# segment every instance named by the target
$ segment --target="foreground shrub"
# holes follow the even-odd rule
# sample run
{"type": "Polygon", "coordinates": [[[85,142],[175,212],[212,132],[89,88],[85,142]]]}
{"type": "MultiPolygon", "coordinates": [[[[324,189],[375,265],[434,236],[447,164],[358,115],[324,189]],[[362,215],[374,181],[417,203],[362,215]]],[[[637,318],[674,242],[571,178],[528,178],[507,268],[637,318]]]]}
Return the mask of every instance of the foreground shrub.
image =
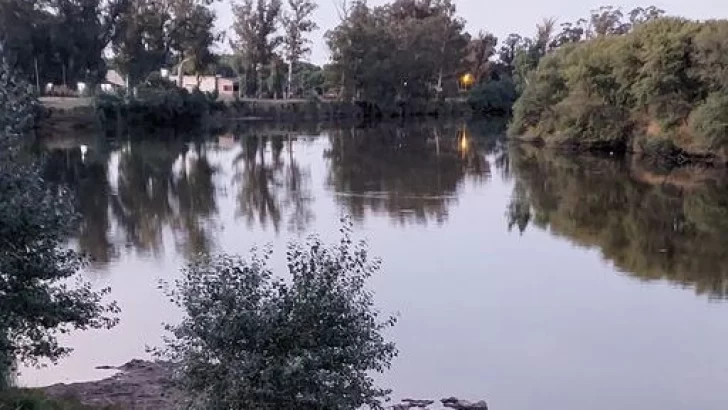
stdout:
{"type": "Polygon", "coordinates": [[[393,317],[381,318],[374,306],[372,293],[366,289],[366,280],[380,269],[379,261],[370,259],[365,244],[353,244],[348,229],[344,229],[341,243],[329,248],[314,236],[305,245],[291,244],[287,254],[288,278],[275,278],[269,266],[269,251],[248,261],[235,256],[204,257],[187,268],[181,281],[169,293],[177,304],[185,310],[187,317],[180,325],[168,327],[173,336],[167,339],[167,348],[158,354],[179,364],[178,382],[198,399],[194,406],[206,409],[355,409],[365,405],[378,409],[389,392],[375,387],[371,372],[383,372],[397,353],[394,345],[386,341],[382,332],[396,323],[393,317]]]}
{"type": "Polygon", "coordinates": [[[17,134],[30,127],[33,123],[36,105],[36,101],[27,84],[16,77],[4,62],[0,62],[0,135],[17,134]]]}
{"type": "Polygon", "coordinates": [[[22,133],[31,123],[35,102],[27,93],[27,85],[17,80],[5,64],[0,64],[0,119],[4,128],[0,131],[0,390],[8,385],[14,363],[18,360],[34,363],[43,358],[56,360],[70,350],[60,345],[55,335],[77,329],[112,327],[116,322],[113,317],[117,311],[116,305],[102,305],[102,297],[108,290],[96,293],[87,282],[74,287],[70,281],[77,273],[82,261],[78,254],[65,248],[67,237],[74,231],[76,219],[72,200],[65,189],[47,184],[40,175],[38,163],[26,157],[21,149],[22,133]]]}
{"type": "MultiPolygon", "coordinates": [[[[37,391],[16,389],[0,392],[0,410],[91,410],[91,409],[76,402],[71,400],[57,400],[49,398],[37,391]]],[[[108,410],[112,410],[110,407],[108,410]]]]}

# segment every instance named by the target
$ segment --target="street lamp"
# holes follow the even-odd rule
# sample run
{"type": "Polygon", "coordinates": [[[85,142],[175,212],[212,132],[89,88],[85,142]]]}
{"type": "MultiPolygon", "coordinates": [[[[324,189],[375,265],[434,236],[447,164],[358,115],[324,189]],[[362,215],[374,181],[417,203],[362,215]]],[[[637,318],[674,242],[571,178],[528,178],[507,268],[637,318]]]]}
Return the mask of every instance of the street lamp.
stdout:
{"type": "Polygon", "coordinates": [[[463,88],[467,90],[469,88],[473,85],[475,81],[475,77],[470,73],[465,73],[467,74],[462,75],[460,79],[461,84],[463,88]]]}

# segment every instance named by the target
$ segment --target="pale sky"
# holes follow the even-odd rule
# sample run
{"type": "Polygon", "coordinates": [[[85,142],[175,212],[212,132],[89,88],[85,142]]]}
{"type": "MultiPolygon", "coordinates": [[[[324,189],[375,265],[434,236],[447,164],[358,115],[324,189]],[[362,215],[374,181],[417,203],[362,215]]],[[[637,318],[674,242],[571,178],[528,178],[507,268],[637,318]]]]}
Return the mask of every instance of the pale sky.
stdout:
{"type": "MultiPolygon", "coordinates": [[[[667,14],[697,19],[724,18],[728,17],[728,0],[656,0],[643,2],[618,0],[515,0],[496,1],[477,0],[455,0],[459,15],[467,21],[466,29],[473,34],[481,30],[492,32],[500,39],[504,39],[509,33],[517,33],[530,36],[534,33],[536,24],[544,18],[554,17],[560,21],[574,21],[579,18],[588,16],[589,11],[603,5],[621,6],[624,10],[630,10],[636,7],[654,5],[667,11],[667,14]]],[[[310,61],[317,64],[323,64],[329,60],[329,53],[323,37],[324,33],[338,24],[338,17],[333,0],[318,0],[319,6],[314,17],[320,27],[312,36],[313,43],[310,61]]],[[[233,20],[229,0],[225,0],[215,6],[218,12],[218,29],[228,31],[233,20]]],[[[379,5],[388,2],[385,0],[370,0],[369,5],[379,5]]]]}

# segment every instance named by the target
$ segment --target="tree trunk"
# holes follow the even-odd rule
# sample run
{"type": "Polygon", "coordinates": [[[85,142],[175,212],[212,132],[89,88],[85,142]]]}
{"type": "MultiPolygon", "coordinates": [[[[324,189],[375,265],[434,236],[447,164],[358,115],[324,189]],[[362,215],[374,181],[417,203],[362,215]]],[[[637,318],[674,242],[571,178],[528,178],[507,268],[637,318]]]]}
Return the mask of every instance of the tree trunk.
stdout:
{"type": "Polygon", "coordinates": [[[39,70],[37,57],[34,57],[34,64],[35,72],[36,86],[38,95],[42,95],[42,90],[40,86],[39,70]]]}
{"type": "Polygon", "coordinates": [[[256,64],[257,86],[257,96],[255,96],[259,99],[262,99],[263,89],[263,76],[262,69],[260,66],[260,64],[256,64]]]}
{"type": "Polygon", "coordinates": [[[342,75],[339,93],[339,100],[342,101],[344,100],[344,97],[346,93],[345,88],[346,90],[346,74],[344,73],[342,73],[342,75]]]}
{"type": "Polygon", "coordinates": [[[291,60],[288,65],[288,72],[287,93],[287,99],[290,99],[291,97],[293,86],[293,61],[291,60]]]}
{"type": "Polygon", "coordinates": [[[442,95],[443,91],[443,71],[442,66],[439,71],[438,78],[437,92],[439,97],[442,95]]]}

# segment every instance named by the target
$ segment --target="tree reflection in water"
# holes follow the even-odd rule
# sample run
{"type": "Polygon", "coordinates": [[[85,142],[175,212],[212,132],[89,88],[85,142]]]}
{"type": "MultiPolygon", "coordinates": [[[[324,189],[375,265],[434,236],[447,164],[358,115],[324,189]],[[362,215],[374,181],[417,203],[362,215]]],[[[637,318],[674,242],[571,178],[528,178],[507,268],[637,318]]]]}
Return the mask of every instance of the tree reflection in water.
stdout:
{"type": "Polygon", "coordinates": [[[264,228],[271,224],[276,233],[280,231],[282,219],[286,223],[288,230],[300,233],[305,231],[314,218],[314,213],[311,207],[313,196],[310,190],[310,170],[302,168],[296,159],[292,148],[295,141],[300,141],[302,137],[287,133],[268,133],[241,136],[242,151],[235,161],[235,179],[238,186],[238,215],[245,218],[249,227],[257,223],[264,228]],[[288,151],[287,155],[283,154],[284,150],[288,151]]]}
{"type": "Polygon", "coordinates": [[[108,234],[111,225],[109,216],[110,189],[108,181],[107,155],[95,152],[84,157],[80,148],[65,150],[53,150],[48,154],[46,164],[46,179],[62,183],[68,186],[75,188],[79,209],[82,216],[78,238],[80,250],[90,258],[92,262],[104,264],[109,262],[118,255],[118,251],[111,241],[108,234]]]}
{"type": "Polygon", "coordinates": [[[330,146],[325,155],[329,161],[329,173],[326,184],[337,194],[338,200],[354,218],[363,219],[368,211],[385,214],[400,223],[426,223],[430,221],[441,223],[446,220],[449,206],[455,202],[459,186],[466,177],[480,182],[490,177],[490,167],[484,151],[480,146],[481,140],[473,136],[465,126],[420,125],[406,127],[386,125],[380,125],[368,128],[351,128],[332,131],[329,136],[330,146]]]}
{"type": "Polygon", "coordinates": [[[590,157],[569,158],[530,147],[511,148],[511,161],[516,182],[508,217],[510,226],[518,225],[523,230],[530,223],[583,246],[599,248],[605,258],[630,275],[643,280],[665,279],[683,286],[694,287],[697,293],[719,298],[728,297],[728,249],[724,245],[728,239],[728,184],[723,175],[710,175],[718,172],[702,169],[684,169],[662,174],[648,171],[636,161],[629,163],[590,157]]]}
{"type": "Polygon", "coordinates": [[[151,137],[141,141],[101,143],[82,153],[80,147],[50,151],[46,173],[55,180],[65,182],[76,191],[83,220],[77,245],[99,267],[114,261],[123,252],[136,252],[142,255],[163,256],[166,239],[173,238],[177,251],[187,258],[214,250],[215,236],[219,223],[218,210],[220,192],[231,180],[215,176],[231,173],[237,215],[251,227],[299,233],[307,232],[315,219],[314,198],[312,191],[312,165],[316,161],[327,161],[323,180],[345,212],[360,219],[368,213],[381,213],[400,223],[443,223],[465,180],[483,184],[490,176],[490,166],[486,156],[501,150],[495,133],[482,137],[463,125],[439,125],[423,124],[405,127],[389,124],[381,124],[370,128],[348,128],[322,132],[314,130],[308,132],[274,129],[255,129],[239,135],[229,134],[219,137],[222,143],[200,142],[190,143],[175,138],[162,139],[151,137]],[[303,156],[303,148],[316,139],[316,134],[322,135],[313,158],[303,156]]]}
{"type": "Polygon", "coordinates": [[[164,251],[162,237],[166,228],[170,230],[180,251],[187,257],[212,250],[211,220],[217,211],[215,186],[212,179],[216,171],[208,162],[204,147],[200,145],[192,146],[182,142],[130,142],[111,153],[99,150],[84,156],[80,148],[51,151],[46,173],[56,180],[62,180],[75,189],[82,220],[78,241],[79,250],[90,257],[92,263],[103,265],[118,255],[119,248],[123,246],[141,253],[159,255],[164,251]],[[113,239],[118,232],[123,239],[113,239]]]}

